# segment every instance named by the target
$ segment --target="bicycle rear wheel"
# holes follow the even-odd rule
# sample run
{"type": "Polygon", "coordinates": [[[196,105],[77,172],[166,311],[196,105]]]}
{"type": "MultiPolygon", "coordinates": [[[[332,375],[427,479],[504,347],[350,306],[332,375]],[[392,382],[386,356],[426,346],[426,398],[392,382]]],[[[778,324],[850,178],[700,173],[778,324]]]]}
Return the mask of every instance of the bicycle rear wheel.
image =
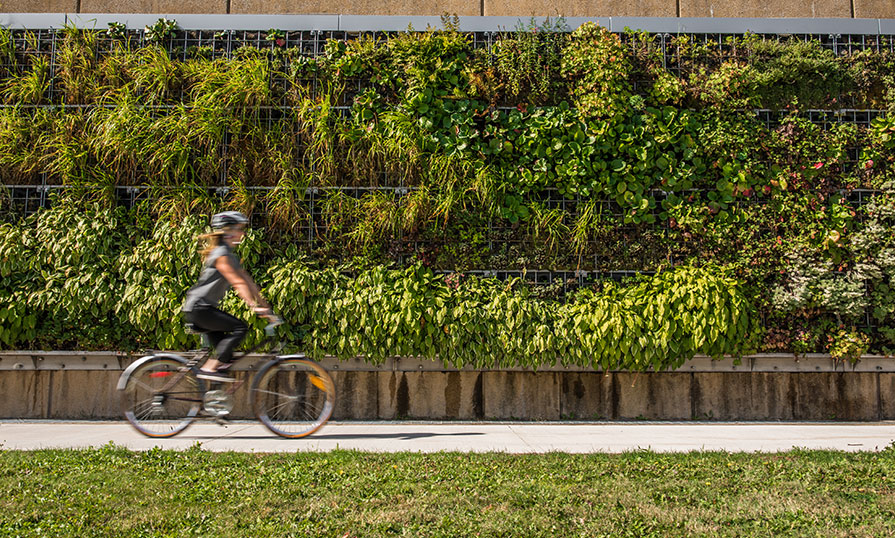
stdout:
{"type": "Polygon", "coordinates": [[[256,417],[270,430],[280,436],[290,438],[306,437],[316,431],[328,421],[334,409],[336,393],[332,378],[321,365],[302,356],[288,356],[277,359],[265,365],[254,378],[252,386],[252,396],[256,417]]]}
{"type": "Polygon", "coordinates": [[[121,407],[125,417],[135,429],[147,436],[157,438],[171,437],[185,430],[201,410],[205,390],[204,382],[196,377],[193,371],[186,366],[187,360],[175,355],[160,355],[147,357],[136,363],[122,374],[118,384],[121,407]]]}

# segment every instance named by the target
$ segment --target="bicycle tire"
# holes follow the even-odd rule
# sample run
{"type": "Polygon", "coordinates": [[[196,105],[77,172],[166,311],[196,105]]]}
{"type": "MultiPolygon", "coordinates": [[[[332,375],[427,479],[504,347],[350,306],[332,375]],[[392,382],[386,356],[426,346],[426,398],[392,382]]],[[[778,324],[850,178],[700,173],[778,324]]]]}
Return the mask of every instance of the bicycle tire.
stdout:
{"type": "Polygon", "coordinates": [[[280,357],[264,365],[253,380],[251,391],[255,415],[259,421],[275,434],[287,438],[299,438],[308,436],[320,429],[330,418],[334,409],[336,398],[335,384],[326,370],[318,363],[301,355],[280,357]]]}
{"type": "Polygon", "coordinates": [[[120,377],[118,387],[121,409],[126,419],[138,432],[149,437],[158,438],[172,437],[185,430],[201,411],[205,386],[203,380],[197,378],[194,370],[183,371],[187,366],[187,360],[177,355],[167,354],[147,356],[132,364],[120,377]]]}

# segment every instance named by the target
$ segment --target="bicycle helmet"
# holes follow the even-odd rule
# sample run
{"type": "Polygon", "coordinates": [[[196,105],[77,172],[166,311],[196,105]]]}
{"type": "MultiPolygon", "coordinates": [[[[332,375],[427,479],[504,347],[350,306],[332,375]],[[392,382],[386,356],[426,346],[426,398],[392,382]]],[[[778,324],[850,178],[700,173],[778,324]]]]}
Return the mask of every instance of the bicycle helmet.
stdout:
{"type": "Polygon", "coordinates": [[[236,211],[228,211],[213,215],[211,221],[211,227],[214,229],[221,229],[238,225],[244,225],[248,223],[248,218],[240,212],[236,211]]]}

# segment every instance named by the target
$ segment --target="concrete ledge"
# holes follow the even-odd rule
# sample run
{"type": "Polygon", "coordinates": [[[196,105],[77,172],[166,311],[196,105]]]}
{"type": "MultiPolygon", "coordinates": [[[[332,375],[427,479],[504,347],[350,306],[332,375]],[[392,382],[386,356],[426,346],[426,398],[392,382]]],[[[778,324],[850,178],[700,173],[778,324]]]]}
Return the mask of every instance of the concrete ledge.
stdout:
{"type": "MultiPolygon", "coordinates": [[[[333,371],[338,396],[334,418],[367,420],[415,418],[423,419],[552,420],[834,420],[867,421],[895,419],[895,373],[849,372],[694,372],[627,373],[571,372],[539,372],[333,371]]],[[[57,370],[5,371],[0,371],[0,418],[121,419],[116,383],[119,371],[57,370]]],[[[240,388],[235,395],[234,418],[252,418],[252,411],[248,388],[240,388]]],[[[253,372],[239,371],[236,377],[249,382],[253,372]]]]}
{"type": "MultiPolygon", "coordinates": [[[[739,360],[696,357],[676,371],[636,373],[628,372],[602,372],[584,368],[551,367],[535,371],[511,368],[485,370],[446,368],[441,363],[410,358],[393,358],[375,366],[358,359],[342,361],[331,358],[322,361],[335,380],[338,396],[334,417],[341,419],[526,419],[530,420],[593,419],[630,420],[872,420],[895,419],[895,358],[868,356],[854,364],[833,361],[829,356],[756,355],[739,360]]],[[[122,370],[143,355],[105,352],[0,351],[0,418],[34,418],[81,419],[120,418],[116,382],[122,370]]],[[[236,363],[237,377],[247,381],[270,356],[252,355],[236,363]]],[[[233,417],[251,418],[252,412],[248,389],[238,390],[233,417]]]]}
{"type": "MultiPolygon", "coordinates": [[[[718,360],[702,356],[696,357],[684,363],[676,372],[797,372],[810,373],[833,372],[856,372],[895,373],[895,357],[867,355],[854,364],[835,360],[825,354],[809,354],[802,356],[787,354],[761,354],[748,356],[740,359],[726,358],[718,360]]],[[[135,360],[154,352],[148,351],[140,353],[47,351],[0,351],[0,370],[122,370],[135,360]]],[[[380,364],[371,364],[360,358],[341,360],[332,357],[321,360],[322,364],[330,371],[361,371],[374,372],[387,371],[410,372],[471,372],[479,370],[471,367],[455,368],[436,361],[405,357],[390,358],[380,364]]],[[[242,371],[257,369],[260,364],[273,356],[264,354],[253,354],[236,363],[235,369],[242,371]]],[[[586,367],[555,365],[537,368],[537,372],[590,372],[601,371],[586,367]]],[[[531,369],[510,366],[493,368],[492,371],[518,372],[531,372],[531,369]]],[[[185,356],[192,356],[194,352],[181,353],[185,356]]]]}

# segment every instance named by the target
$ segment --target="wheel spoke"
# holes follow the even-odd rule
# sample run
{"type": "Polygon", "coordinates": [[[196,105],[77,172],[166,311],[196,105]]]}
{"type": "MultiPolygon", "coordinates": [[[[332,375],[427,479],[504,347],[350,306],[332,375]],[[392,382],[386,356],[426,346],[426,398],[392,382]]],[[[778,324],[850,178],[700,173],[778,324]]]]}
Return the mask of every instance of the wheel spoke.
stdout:
{"type": "Polygon", "coordinates": [[[296,399],[298,396],[294,396],[286,393],[275,391],[256,389],[255,392],[261,394],[267,394],[280,397],[296,399]]]}
{"type": "Polygon", "coordinates": [[[150,393],[154,394],[158,392],[158,390],[144,383],[138,379],[134,379],[134,381],[137,387],[142,387],[146,389],[150,393]]]}
{"type": "Polygon", "coordinates": [[[268,415],[276,415],[278,410],[285,408],[287,406],[292,404],[294,402],[288,401],[279,404],[269,409],[268,415]]]}

